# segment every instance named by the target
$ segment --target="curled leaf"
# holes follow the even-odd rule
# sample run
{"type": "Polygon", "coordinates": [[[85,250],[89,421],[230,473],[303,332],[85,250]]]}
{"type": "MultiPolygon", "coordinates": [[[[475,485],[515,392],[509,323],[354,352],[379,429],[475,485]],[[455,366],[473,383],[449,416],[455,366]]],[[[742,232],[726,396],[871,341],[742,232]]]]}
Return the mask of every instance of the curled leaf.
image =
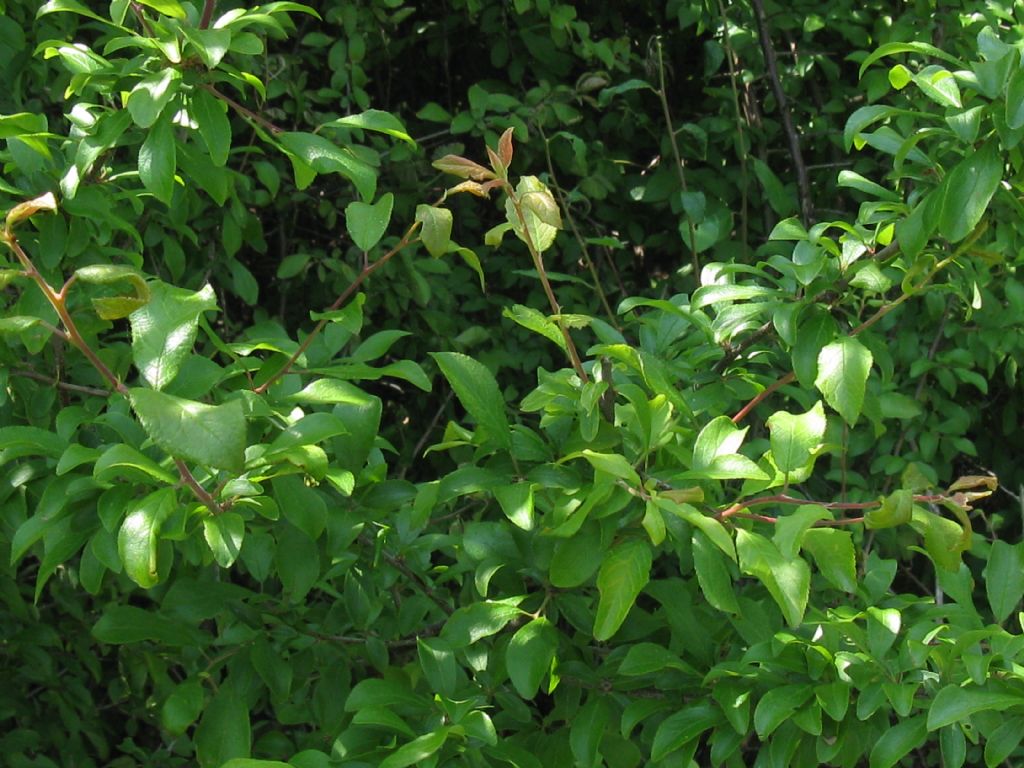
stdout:
{"type": "Polygon", "coordinates": [[[494,172],[475,162],[463,157],[449,154],[433,162],[433,167],[445,173],[476,181],[487,181],[496,178],[494,172]]]}
{"type": "Polygon", "coordinates": [[[56,199],[52,192],[48,192],[29,201],[18,204],[8,211],[6,219],[6,229],[9,231],[19,222],[32,216],[39,211],[55,211],[57,207],[56,199]]]}

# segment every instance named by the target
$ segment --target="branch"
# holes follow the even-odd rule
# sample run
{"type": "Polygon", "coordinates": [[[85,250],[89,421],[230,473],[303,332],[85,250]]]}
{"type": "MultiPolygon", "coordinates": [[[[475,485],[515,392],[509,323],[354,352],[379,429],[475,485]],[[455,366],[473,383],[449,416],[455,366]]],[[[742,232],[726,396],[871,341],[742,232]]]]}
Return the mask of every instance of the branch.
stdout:
{"type": "Polygon", "coordinates": [[[216,5],[216,0],[205,0],[201,19],[199,25],[199,29],[207,29],[209,28],[216,5]]]}
{"type": "MultiPolygon", "coordinates": [[[[738,517],[772,523],[777,522],[777,518],[743,512],[750,507],[772,504],[793,505],[815,505],[830,510],[869,510],[883,506],[884,500],[877,500],[865,502],[831,502],[797,498],[782,494],[759,497],[735,503],[714,515],[715,519],[722,521],[731,517],[738,517]]],[[[917,494],[912,497],[915,503],[938,503],[950,500],[949,496],[941,494],[917,494]]],[[[819,521],[814,525],[827,526],[841,526],[863,522],[863,517],[819,521]]]]}
{"type": "MultiPolygon", "coordinates": [[[[415,241],[413,237],[421,222],[414,222],[407,230],[398,243],[390,250],[374,262],[365,266],[361,272],[339,296],[331,306],[326,309],[325,313],[336,311],[344,305],[353,294],[371,274],[381,267],[396,254],[415,241]]],[[[288,373],[297,361],[306,351],[314,340],[329,322],[327,318],[323,318],[317,324],[282,367],[262,384],[254,388],[255,394],[264,394],[272,384],[288,373]]]]}
{"type": "Polygon", "coordinates": [[[788,142],[797,179],[802,213],[805,225],[813,223],[814,215],[808,178],[807,170],[802,157],[798,135],[793,125],[786,97],[779,78],[776,55],[768,33],[763,0],[751,0],[754,11],[758,35],[773,92],[777,101],[779,113],[788,142]]]}
{"type": "Polygon", "coordinates": [[[210,84],[203,84],[201,87],[226,103],[242,116],[249,120],[256,123],[268,131],[275,136],[282,134],[286,130],[271,122],[261,115],[247,108],[220,91],[210,84]]]}

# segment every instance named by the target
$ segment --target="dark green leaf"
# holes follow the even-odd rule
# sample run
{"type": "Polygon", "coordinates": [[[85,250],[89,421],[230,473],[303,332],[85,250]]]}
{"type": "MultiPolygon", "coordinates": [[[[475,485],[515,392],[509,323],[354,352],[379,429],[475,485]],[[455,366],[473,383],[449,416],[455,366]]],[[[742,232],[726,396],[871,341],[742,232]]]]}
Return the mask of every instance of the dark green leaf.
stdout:
{"type": "Polygon", "coordinates": [[[965,721],[975,713],[987,711],[1001,712],[1011,708],[1024,706],[1024,693],[1002,688],[984,688],[976,686],[962,687],[951,683],[940,690],[932,701],[927,718],[927,730],[932,731],[945,726],[965,721]]]}
{"type": "Polygon", "coordinates": [[[225,111],[226,105],[206,90],[201,88],[194,90],[189,103],[190,112],[197,125],[201,136],[215,166],[222,166],[226,164],[231,145],[232,133],[230,123],[225,111]]]}
{"type": "Polygon", "coordinates": [[[248,708],[244,696],[228,687],[222,687],[207,706],[195,731],[194,738],[196,757],[201,768],[220,768],[229,760],[236,758],[248,758],[251,747],[251,728],[248,708]]]}
{"type": "Polygon", "coordinates": [[[950,242],[958,242],[968,236],[979,223],[1003,177],[1003,160],[994,141],[989,141],[983,147],[961,161],[942,183],[945,190],[939,215],[939,232],[950,242]]]}
{"type": "Polygon", "coordinates": [[[1002,540],[993,542],[984,573],[986,594],[995,619],[999,622],[1004,621],[1017,606],[1024,595],[1024,547],[1023,543],[1010,544],[1002,540]]]}
{"type": "Polygon", "coordinates": [[[547,673],[556,654],[558,642],[558,632],[545,617],[539,617],[519,628],[510,641],[506,654],[506,666],[512,683],[519,695],[525,699],[533,699],[536,695],[541,682],[547,673]]]}

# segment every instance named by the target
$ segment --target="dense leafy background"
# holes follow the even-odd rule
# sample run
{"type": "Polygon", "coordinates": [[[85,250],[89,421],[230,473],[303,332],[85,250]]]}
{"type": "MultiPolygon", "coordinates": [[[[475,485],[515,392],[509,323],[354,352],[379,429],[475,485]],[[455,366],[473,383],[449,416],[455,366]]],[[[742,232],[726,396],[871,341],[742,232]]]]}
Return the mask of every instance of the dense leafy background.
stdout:
{"type": "Polygon", "coordinates": [[[1021,11],[1008,3],[446,1],[262,5],[0,0],[0,210],[7,211],[0,335],[0,752],[9,766],[374,766],[1001,765],[1024,757],[1022,484],[1018,463],[1024,306],[1020,253],[1024,73],[1021,11]],[[497,179],[488,199],[444,192],[457,182],[463,156],[497,179]],[[583,362],[574,366],[562,329],[568,330],[583,362]]]}

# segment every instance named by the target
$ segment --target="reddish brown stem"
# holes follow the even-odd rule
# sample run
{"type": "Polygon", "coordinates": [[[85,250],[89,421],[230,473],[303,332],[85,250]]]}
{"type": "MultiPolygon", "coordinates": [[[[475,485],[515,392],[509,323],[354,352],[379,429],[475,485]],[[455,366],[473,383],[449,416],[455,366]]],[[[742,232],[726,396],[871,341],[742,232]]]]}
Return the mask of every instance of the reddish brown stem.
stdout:
{"type": "MultiPolygon", "coordinates": [[[[741,517],[749,519],[758,519],[768,522],[775,522],[775,519],[760,515],[752,515],[743,511],[751,507],[771,504],[794,505],[813,505],[822,507],[829,510],[866,510],[878,508],[883,504],[883,500],[878,500],[863,502],[830,502],[796,498],[783,494],[778,494],[769,496],[758,497],[734,503],[725,509],[717,513],[714,517],[720,521],[733,517],[741,517]]],[[[913,501],[917,503],[935,503],[947,500],[946,496],[939,494],[913,495],[913,501]]],[[[862,522],[864,518],[848,518],[841,521],[822,521],[821,525],[843,525],[862,522]]]]}
{"type": "Polygon", "coordinates": [[[216,0],[205,0],[201,19],[199,25],[200,30],[209,28],[216,5],[216,0]]]}
{"type": "MultiPolygon", "coordinates": [[[[371,274],[380,268],[395,255],[409,245],[416,241],[413,236],[420,225],[419,221],[411,225],[398,243],[390,250],[374,262],[367,264],[352,282],[324,312],[328,313],[340,309],[371,274]]],[[[254,388],[254,393],[263,394],[277,381],[289,372],[296,362],[307,350],[330,320],[323,318],[316,325],[282,367],[262,384],[254,388]]]]}

